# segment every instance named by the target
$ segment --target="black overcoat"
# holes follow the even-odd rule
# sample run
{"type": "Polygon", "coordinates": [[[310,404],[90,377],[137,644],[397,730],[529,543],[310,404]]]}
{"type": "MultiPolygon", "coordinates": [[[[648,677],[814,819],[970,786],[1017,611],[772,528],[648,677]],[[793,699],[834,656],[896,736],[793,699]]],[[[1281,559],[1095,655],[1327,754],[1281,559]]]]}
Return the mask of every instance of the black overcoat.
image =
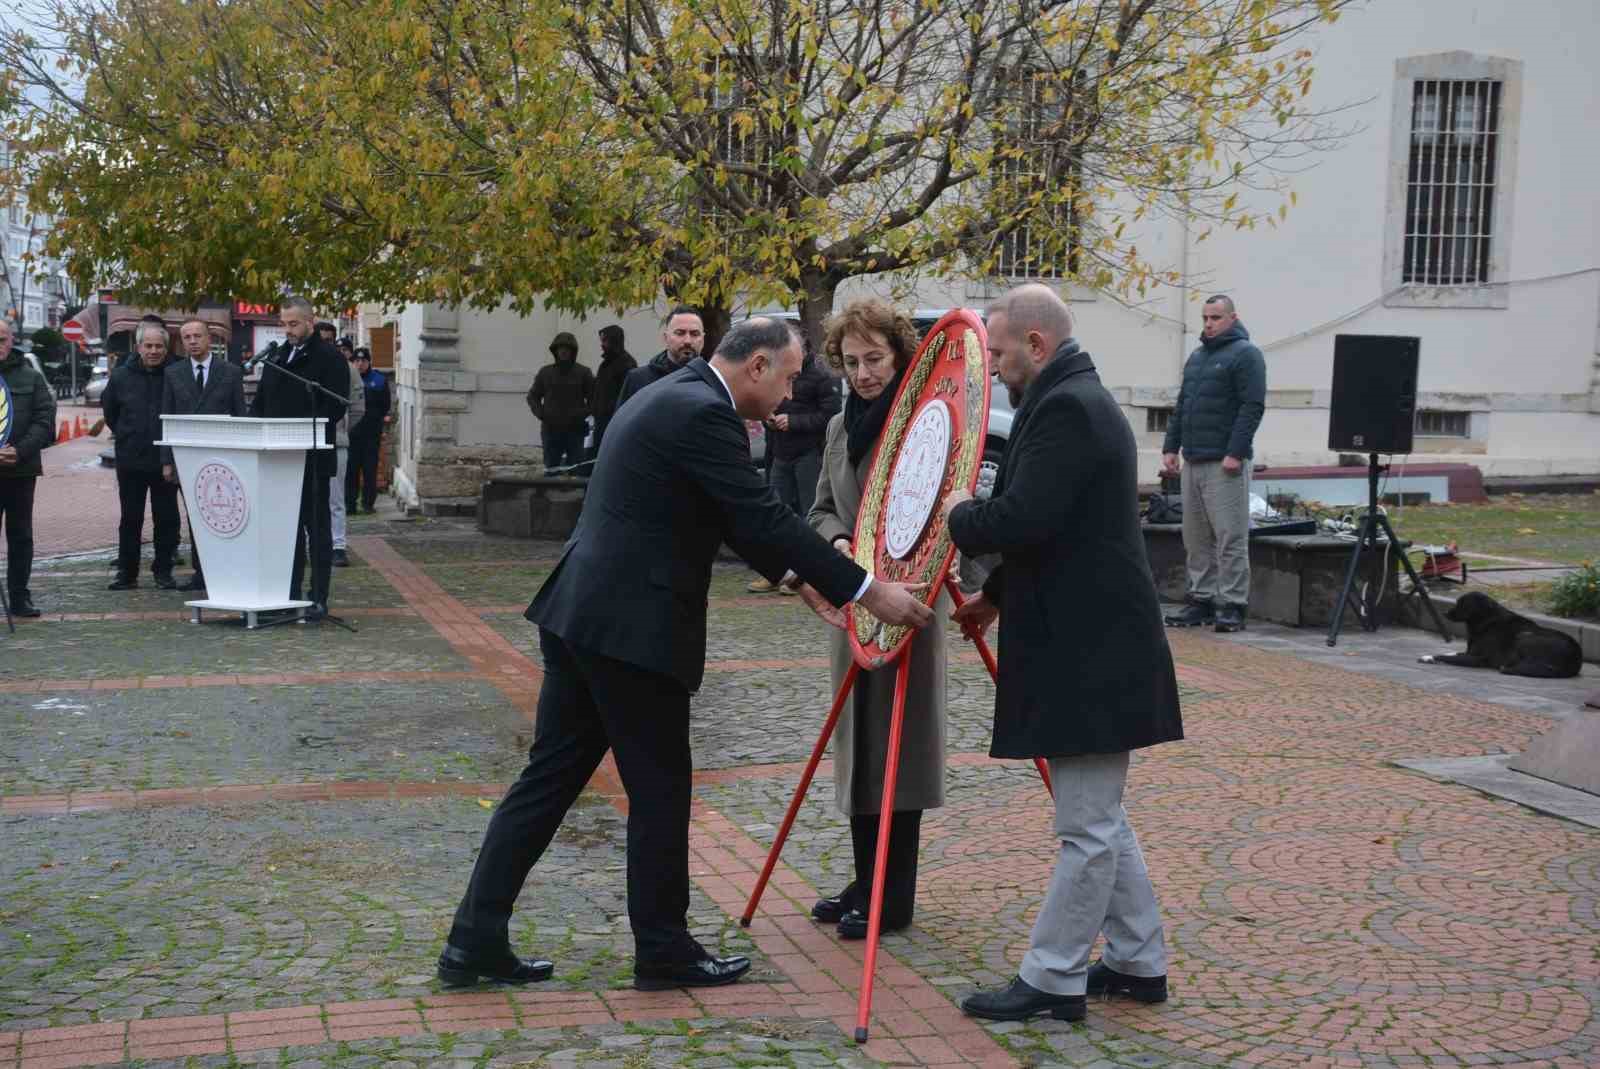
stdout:
{"type": "MultiPolygon", "coordinates": [[[[331,446],[336,444],[336,426],[348,408],[351,386],[349,365],[332,344],[314,332],[298,350],[285,343],[278,354],[266,363],[276,366],[264,366],[251,409],[252,417],[289,418],[321,417],[326,420],[325,441],[331,446]],[[326,392],[308,390],[304,383],[281,372],[280,367],[321,386],[326,392]]],[[[332,478],[337,472],[337,457],[334,449],[308,451],[307,462],[315,464],[318,474],[332,478]]]]}
{"type": "Polygon", "coordinates": [[[953,540],[964,555],[1001,554],[1001,563],[985,583],[984,594],[1000,607],[1001,635],[992,756],[1006,758],[1057,757],[1125,751],[1183,738],[1174,667],[1138,520],[1136,443],[1126,417],[1098,377],[1090,357],[1069,340],[1040,372],[1019,407],[992,497],[955,507],[949,520],[953,540]]]}

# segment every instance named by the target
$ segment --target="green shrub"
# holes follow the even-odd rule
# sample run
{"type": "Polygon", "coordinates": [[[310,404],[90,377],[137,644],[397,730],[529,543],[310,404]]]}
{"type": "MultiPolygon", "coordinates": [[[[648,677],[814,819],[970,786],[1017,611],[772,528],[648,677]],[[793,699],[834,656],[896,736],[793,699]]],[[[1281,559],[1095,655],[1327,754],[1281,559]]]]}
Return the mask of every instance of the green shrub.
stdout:
{"type": "Polygon", "coordinates": [[[1591,561],[1585,563],[1581,568],[1562,577],[1553,583],[1550,593],[1552,611],[1557,615],[1570,618],[1583,617],[1600,617],[1600,566],[1591,561]]]}

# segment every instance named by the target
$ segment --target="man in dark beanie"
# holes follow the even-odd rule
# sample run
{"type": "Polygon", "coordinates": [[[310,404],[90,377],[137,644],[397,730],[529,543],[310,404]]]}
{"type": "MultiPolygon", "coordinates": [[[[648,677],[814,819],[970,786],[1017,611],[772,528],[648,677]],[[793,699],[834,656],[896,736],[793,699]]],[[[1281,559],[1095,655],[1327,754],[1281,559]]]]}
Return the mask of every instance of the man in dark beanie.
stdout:
{"type": "Polygon", "coordinates": [[[529,408],[540,423],[545,469],[558,474],[580,474],[573,470],[584,462],[583,443],[587,419],[594,410],[595,376],[589,369],[577,363],[577,341],[572,333],[563,331],[557,335],[549,347],[555,360],[538,372],[526,398],[529,408]]]}
{"type": "Polygon", "coordinates": [[[624,344],[624,331],[619,325],[613,324],[602,328],[599,332],[602,357],[600,366],[595,373],[594,413],[595,423],[593,442],[589,455],[591,461],[597,456],[605,430],[615,412],[625,377],[629,371],[637,367],[637,362],[627,351],[624,344]]]}

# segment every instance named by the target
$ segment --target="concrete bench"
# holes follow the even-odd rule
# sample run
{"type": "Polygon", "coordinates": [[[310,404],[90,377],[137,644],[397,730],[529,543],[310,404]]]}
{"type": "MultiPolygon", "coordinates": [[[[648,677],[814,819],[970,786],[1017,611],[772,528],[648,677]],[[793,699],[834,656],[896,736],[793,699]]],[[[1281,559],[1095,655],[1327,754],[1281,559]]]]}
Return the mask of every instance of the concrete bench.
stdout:
{"type": "Polygon", "coordinates": [[[500,477],[486,481],[479,496],[477,516],[479,529],[485,532],[516,537],[564,541],[576,527],[588,480],[583,477],[500,477]]]}
{"type": "MultiPolygon", "coordinates": [[[[1249,616],[1299,627],[1328,628],[1354,547],[1354,541],[1321,534],[1303,535],[1260,535],[1250,538],[1251,583],[1249,616]]],[[[1186,569],[1181,524],[1145,524],[1143,528],[1146,550],[1159,593],[1165,601],[1182,601],[1186,592],[1186,569]]],[[[1362,582],[1384,584],[1378,611],[1380,625],[1393,621],[1398,603],[1398,578],[1401,568],[1397,551],[1389,554],[1364,552],[1351,602],[1359,597],[1362,582]]],[[[1359,617],[1352,604],[1346,607],[1345,627],[1359,626],[1359,617]]]]}

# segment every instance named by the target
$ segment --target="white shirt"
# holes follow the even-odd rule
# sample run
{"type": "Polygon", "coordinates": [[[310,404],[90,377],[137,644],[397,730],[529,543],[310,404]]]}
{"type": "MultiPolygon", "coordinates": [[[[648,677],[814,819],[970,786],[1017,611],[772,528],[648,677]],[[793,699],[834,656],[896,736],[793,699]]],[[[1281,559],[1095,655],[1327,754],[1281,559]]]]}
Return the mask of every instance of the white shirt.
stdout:
{"type": "MultiPolygon", "coordinates": [[[[730,405],[734,403],[731,391],[725,379],[714,363],[707,361],[708,366],[712,371],[728,396],[730,405]]],[[[852,600],[859,601],[864,595],[872,584],[873,578],[872,574],[868,571],[852,600]]]]}
{"type": "Polygon", "coordinates": [[[210,365],[212,358],[209,352],[204,360],[198,361],[190,360],[191,370],[191,374],[198,377],[199,373],[203,371],[205,376],[205,382],[210,383],[211,373],[210,365]]]}

